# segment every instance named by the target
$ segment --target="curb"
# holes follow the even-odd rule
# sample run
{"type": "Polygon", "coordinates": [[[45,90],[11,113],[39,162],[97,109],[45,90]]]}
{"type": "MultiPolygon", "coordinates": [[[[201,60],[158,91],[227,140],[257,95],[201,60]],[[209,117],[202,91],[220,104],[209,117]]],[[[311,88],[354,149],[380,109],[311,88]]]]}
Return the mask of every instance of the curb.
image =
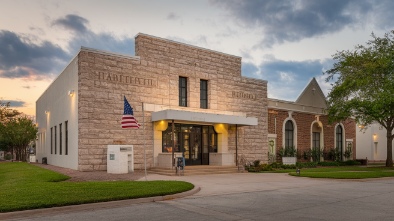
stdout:
{"type": "Polygon", "coordinates": [[[188,191],[170,195],[141,198],[124,200],[103,202],[96,203],[92,203],[77,205],[72,205],[68,206],[47,208],[30,210],[18,211],[12,212],[0,213],[0,220],[14,219],[29,218],[34,218],[43,216],[54,215],[58,215],[64,213],[76,212],[80,212],[90,210],[90,211],[98,209],[112,208],[117,207],[123,207],[131,205],[152,202],[157,202],[176,199],[185,197],[190,196],[195,194],[201,190],[201,188],[195,186],[193,189],[188,191]]]}

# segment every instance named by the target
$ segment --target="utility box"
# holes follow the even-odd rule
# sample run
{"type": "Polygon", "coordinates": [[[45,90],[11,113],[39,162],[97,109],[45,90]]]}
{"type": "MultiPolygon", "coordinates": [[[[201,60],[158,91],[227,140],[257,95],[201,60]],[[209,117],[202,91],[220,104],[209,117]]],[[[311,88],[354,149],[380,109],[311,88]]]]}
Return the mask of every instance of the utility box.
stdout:
{"type": "Polygon", "coordinates": [[[108,145],[107,148],[107,173],[118,174],[124,174],[135,171],[134,170],[134,160],[133,149],[133,145],[108,145]]]}
{"type": "Polygon", "coordinates": [[[36,161],[36,156],[34,155],[30,155],[29,158],[29,163],[35,163],[36,161]]]}

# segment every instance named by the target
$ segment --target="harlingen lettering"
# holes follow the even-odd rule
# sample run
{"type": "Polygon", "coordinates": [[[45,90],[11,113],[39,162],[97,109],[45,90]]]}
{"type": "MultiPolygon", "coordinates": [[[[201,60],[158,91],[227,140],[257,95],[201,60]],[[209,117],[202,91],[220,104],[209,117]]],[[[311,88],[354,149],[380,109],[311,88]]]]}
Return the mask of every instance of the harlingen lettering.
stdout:
{"type": "Polygon", "coordinates": [[[116,74],[100,72],[96,72],[96,77],[101,81],[106,81],[122,83],[129,84],[142,85],[150,87],[156,87],[156,83],[157,81],[153,79],[149,79],[136,77],[127,76],[120,74],[116,74]]]}

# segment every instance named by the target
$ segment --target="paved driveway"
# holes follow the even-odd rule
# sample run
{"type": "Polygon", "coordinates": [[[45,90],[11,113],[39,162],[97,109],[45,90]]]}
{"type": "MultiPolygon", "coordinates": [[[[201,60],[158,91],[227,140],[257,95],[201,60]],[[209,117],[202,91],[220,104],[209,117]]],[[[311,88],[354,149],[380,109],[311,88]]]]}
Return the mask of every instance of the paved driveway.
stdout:
{"type": "Polygon", "coordinates": [[[118,205],[114,207],[106,207],[90,208],[85,210],[81,209],[65,213],[59,211],[55,213],[45,213],[31,216],[20,220],[152,220],[394,220],[394,178],[356,181],[348,181],[292,177],[285,174],[263,174],[241,173],[237,174],[171,177],[156,175],[148,175],[148,180],[161,179],[165,180],[174,179],[188,181],[201,187],[201,191],[188,197],[165,201],[148,203],[132,203],[118,205]]]}

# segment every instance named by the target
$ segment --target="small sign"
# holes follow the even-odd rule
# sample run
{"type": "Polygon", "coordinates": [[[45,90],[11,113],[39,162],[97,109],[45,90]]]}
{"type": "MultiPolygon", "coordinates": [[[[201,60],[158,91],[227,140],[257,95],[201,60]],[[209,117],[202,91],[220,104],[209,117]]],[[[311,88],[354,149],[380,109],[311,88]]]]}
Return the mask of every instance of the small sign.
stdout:
{"type": "Polygon", "coordinates": [[[110,160],[115,160],[115,154],[110,154],[110,160]]]}

